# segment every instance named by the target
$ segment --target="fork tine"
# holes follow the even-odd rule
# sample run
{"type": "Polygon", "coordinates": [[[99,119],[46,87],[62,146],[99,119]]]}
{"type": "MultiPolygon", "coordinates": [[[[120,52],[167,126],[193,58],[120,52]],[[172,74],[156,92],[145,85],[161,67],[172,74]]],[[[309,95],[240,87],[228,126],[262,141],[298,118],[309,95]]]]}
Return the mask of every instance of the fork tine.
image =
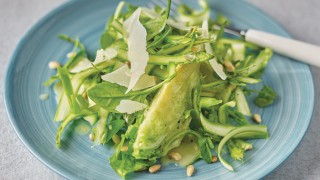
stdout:
{"type": "Polygon", "coordinates": [[[151,3],[149,3],[153,6],[157,6],[156,5],[163,7],[163,6],[162,2],[158,0],[159,1],[155,0],[151,0],[151,3]]]}
{"type": "Polygon", "coordinates": [[[172,8],[175,10],[177,9],[180,3],[180,1],[178,0],[172,0],[171,3],[172,8]]]}
{"type": "Polygon", "coordinates": [[[151,9],[154,7],[153,2],[152,4],[152,0],[150,4],[149,2],[146,6],[151,9]]]}
{"type": "Polygon", "coordinates": [[[179,5],[179,4],[178,0],[172,0],[171,5],[171,9],[170,14],[171,14],[175,17],[179,16],[178,15],[177,11],[176,11],[179,5]]]}

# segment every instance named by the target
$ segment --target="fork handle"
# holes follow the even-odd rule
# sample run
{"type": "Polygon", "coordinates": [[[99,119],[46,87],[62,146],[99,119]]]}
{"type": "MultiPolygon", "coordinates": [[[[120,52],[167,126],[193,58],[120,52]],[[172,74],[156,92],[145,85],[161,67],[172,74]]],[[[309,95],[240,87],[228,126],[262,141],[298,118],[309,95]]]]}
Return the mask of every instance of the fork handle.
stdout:
{"type": "Polygon", "coordinates": [[[289,57],[315,66],[320,67],[320,47],[314,45],[299,41],[283,37],[257,30],[250,29],[246,31],[245,36],[245,41],[253,43],[259,45],[259,46],[271,48],[273,50],[278,53],[289,57]]]}

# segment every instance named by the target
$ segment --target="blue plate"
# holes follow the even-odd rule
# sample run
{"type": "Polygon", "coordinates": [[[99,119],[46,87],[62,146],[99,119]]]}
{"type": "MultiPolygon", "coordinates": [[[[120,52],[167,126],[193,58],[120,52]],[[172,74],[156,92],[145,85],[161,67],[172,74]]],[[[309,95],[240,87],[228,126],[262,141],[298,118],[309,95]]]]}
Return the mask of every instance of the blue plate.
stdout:
{"type": "MultiPolygon", "coordinates": [[[[92,147],[87,135],[81,135],[70,132],[66,132],[63,137],[65,142],[60,150],[55,147],[55,135],[59,124],[53,122],[56,105],[53,95],[46,101],[39,101],[39,95],[43,93],[52,94],[52,90],[42,86],[42,83],[55,73],[47,68],[48,62],[54,60],[65,62],[67,53],[71,51],[72,46],[58,39],[57,35],[62,33],[77,37],[88,47],[90,52],[94,52],[99,46],[99,37],[104,28],[106,21],[113,13],[119,0],[103,0],[89,1],[81,0],[68,2],[52,12],[35,25],[20,42],[12,57],[5,81],[5,98],[7,110],[10,116],[11,122],[16,132],[27,147],[36,157],[49,167],[63,176],[73,179],[119,179],[109,165],[108,158],[112,153],[112,149],[108,147],[92,147]]],[[[278,92],[278,98],[274,105],[261,110],[250,103],[252,111],[261,114],[263,119],[263,124],[268,125],[271,136],[269,140],[259,140],[253,141],[254,149],[246,153],[245,159],[242,163],[232,162],[237,172],[229,172],[219,163],[207,164],[202,161],[195,163],[196,172],[193,179],[213,179],[217,178],[230,179],[259,179],[272,171],[292,153],[303,137],[308,127],[314,107],[314,86],[309,66],[278,55],[274,55],[263,78],[263,83],[270,85],[278,92]]],[[[288,37],[287,32],[265,14],[245,2],[237,0],[230,0],[226,1],[209,1],[214,12],[221,12],[231,19],[234,25],[241,28],[255,28],[288,37]]],[[[136,173],[133,179],[163,179],[168,178],[182,179],[186,177],[184,168],[172,166],[166,166],[158,174],[150,174],[146,172],[136,173]]],[[[146,4],[149,0],[142,0],[131,3],[146,4]]],[[[191,5],[195,1],[188,0],[191,5]]],[[[262,87],[261,83],[256,87],[262,87]]]]}

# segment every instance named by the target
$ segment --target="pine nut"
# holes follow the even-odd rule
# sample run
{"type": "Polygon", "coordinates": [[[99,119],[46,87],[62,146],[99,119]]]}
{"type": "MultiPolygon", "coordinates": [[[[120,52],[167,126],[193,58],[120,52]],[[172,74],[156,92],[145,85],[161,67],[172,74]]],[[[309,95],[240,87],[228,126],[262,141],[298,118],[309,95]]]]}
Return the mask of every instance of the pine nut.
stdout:
{"type": "Polygon", "coordinates": [[[131,63],[129,62],[124,63],[129,67],[127,68],[131,68],[131,63]]]}
{"type": "Polygon", "coordinates": [[[195,53],[197,52],[204,51],[204,45],[202,44],[198,45],[196,45],[191,48],[191,51],[195,53]]]}
{"type": "Polygon", "coordinates": [[[122,146],[120,151],[124,152],[128,151],[128,146],[122,146]]]}
{"type": "Polygon", "coordinates": [[[223,63],[227,70],[227,71],[232,72],[236,71],[235,70],[235,67],[234,66],[231,62],[227,61],[223,63]]]}
{"type": "Polygon", "coordinates": [[[82,96],[85,100],[86,99],[88,98],[87,93],[87,91],[86,91],[84,92],[83,92],[82,96]]]}
{"type": "Polygon", "coordinates": [[[214,163],[218,161],[216,160],[218,160],[216,156],[212,156],[212,158],[211,162],[214,163]]]}
{"type": "Polygon", "coordinates": [[[115,133],[112,137],[112,140],[116,146],[117,145],[119,144],[121,140],[119,136],[116,134],[115,133]]]}
{"type": "Polygon", "coordinates": [[[253,146],[249,146],[251,147],[246,147],[248,148],[244,150],[248,151],[253,149],[253,146]]]}
{"type": "Polygon", "coordinates": [[[49,98],[49,94],[41,94],[39,97],[40,100],[47,100],[49,98]]]}
{"type": "Polygon", "coordinates": [[[182,157],[180,153],[175,152],[171,152],[170,154],[169,152],[169,157],[174,160],[177,161],[181,160],[182,157]]]}
{"type": "Polygon", "coordinates": [[[187,176],[191,177],[193,174],[195,170],[194,166],[192,165],[188,165],[187,167],[186,174],[187,172],[187,176]]]}
{"type": "Polygon", "coordinates": [[[262,122],[261,115],[259,114],[254,114],[253,117],[253,119],[255,122],[260,124],[262,122]]]}
{"type": "Polygon", "coordinates": [[[93,133],[90,133],[89,135],[89,139],[92,141],[94,141],[95,137],[93,133]]]}
{"type": "Polygon", "coordinates": [[[55,61],[51,61],[48,63],[48,67],[51,69],[56,69],[61,66],[59,62],[55,61]]]}
{"type": "Polygon", "coordinates": [[[76,53],[72,52],[71,52],[67,54],[67,58],[74,58],[76,55],[76,53]]]}
{"type": "Polygon", "coordinates": [[[161,167],[161,165],[159,164],[155,165],[154,165],[150,167],[149,168],[149,172],[151,173],[155,173],[159,171],[161,167]]]}

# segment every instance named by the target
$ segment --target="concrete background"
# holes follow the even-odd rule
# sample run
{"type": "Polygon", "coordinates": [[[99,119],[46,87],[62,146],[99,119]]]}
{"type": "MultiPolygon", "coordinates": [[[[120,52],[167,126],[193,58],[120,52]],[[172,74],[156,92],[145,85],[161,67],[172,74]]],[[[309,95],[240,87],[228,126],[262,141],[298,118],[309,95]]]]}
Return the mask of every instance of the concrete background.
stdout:
{"type": "MultiPolygon", "coordinates": [[[[0,0],[0,80],[3,82],[5,68],[12,53],[20,39],[33,24],[50,11],[66,1],[64,0],[0,0]]],[[[23,145],[11,126],[4,107],[3,92],[4,85],[0,82],[0,131],[1,135],[0,146],[0,179],[62,179],[62,177],[52,171],[35,158],[31,154],[23,145]]],[[[320,37],[319,39],[320,25],[319,21],[320,15],[320,0],[310,0],[306,1],[300,0],[247,0],[267,13],[280,23],[294,38],[315,44],[320,45],[320,37]]],[[[300,145],[288,159],[278,168],[263,179],[320,179],[320,131],[319,102],[317,98],[316,103],[315,112],[309,128],[303,140],[300,145]]],[[[316,86],[316,97],[320,97],[320,68],[311,67],[316,86]]]]}

